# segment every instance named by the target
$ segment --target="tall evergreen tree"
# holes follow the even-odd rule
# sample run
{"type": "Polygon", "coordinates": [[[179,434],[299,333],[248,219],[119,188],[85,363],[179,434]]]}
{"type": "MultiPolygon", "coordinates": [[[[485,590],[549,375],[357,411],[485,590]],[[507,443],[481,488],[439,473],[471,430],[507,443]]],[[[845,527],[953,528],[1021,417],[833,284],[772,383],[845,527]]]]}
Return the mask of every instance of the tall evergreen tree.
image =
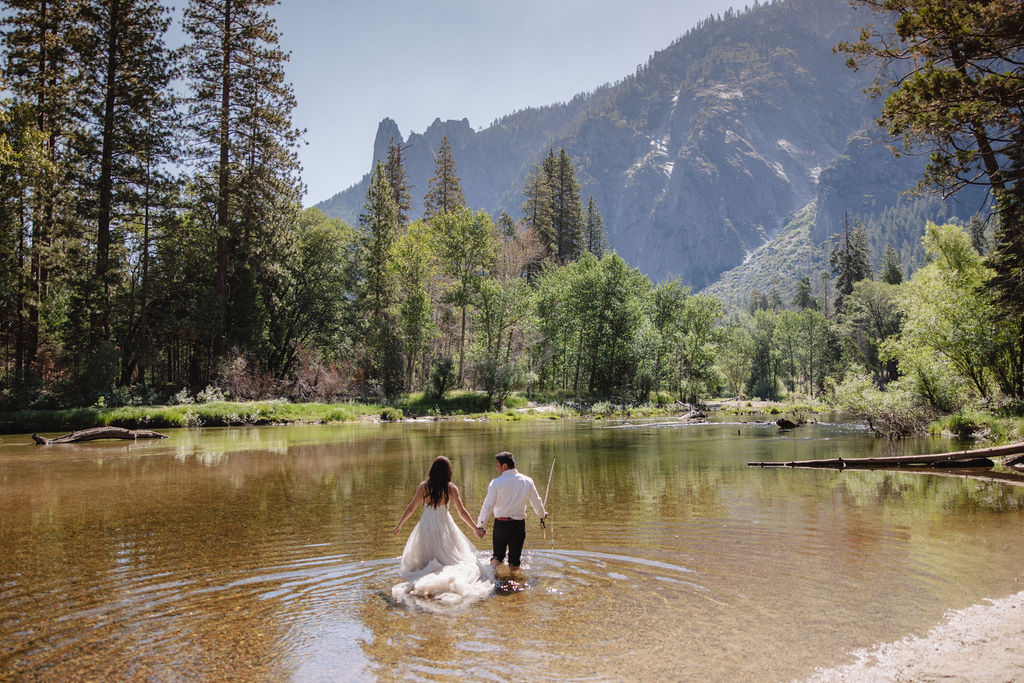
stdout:
{"type": "Polygon", "coordinates": [[[507,212],[503,211],[502,212],[498,219],[497,224],[501,233],[504,238],[513,238],[516,234],[516,225],[514,220],[507,212]]]}
{"type": "Polygon", "coordinates": [[[400,144],[396,144],[392,137],[388,146],[386,166],[388,180],[392,186],[394,202],[398,213],[398,221],[400,228],[406,228],[409,224],[412,201],[409,183],[403,160],[403,152],[405,148],[400,144]]]}
{"type": "Polygon", "coordinates": [[[89,216],[96,224],[95,274],[101,299],[99,329],[94,332],[94,339],[110,339],[111,288],[116,285],[115,267],[126,259],[111,260],[112,239],[119,251],[124,248],[124,232],[146,208],[146,193],[154,165],[159,166],[172,155],[171,133],[173,122],[169,86],[172,75],[172,59],[163,39],[170,22],[168,10],[155,0],[94,0],[83,7],[82,59],[87,87],[83,91],[87,115],[88,144],[84,145],[92,167],[98,169],[94,187],[89,188],[94,197],[95,216],[89,216]]]}
{"type": "Polygon", "coordinates": [[[553,169],[553,173],[547,177],[551,188],[552,207],[551,212],[556,245],[555,255],[559,263],[566,263],[577,259],[583,253],[584,217],[580,194],[580,186],[575,177],[574,163],[562,147],[553,169]]]}
{"type": "Polygon", "coordinates": [[[818,310],[818,304],[812,294],[812,288],[809,277],[805,275],[797,284],[796,289],[796,293],[793,300],[793,310],[802,311],[807,309],[818,310]]]}
{"type": "MultiPolygon", "coordinates": [[[[1018,179],[1000,198],[1000,221],[996,233],[995,247],[990,257],[990,264],[996,273],[987,285],[1006,314],[1017,317],[1022,336],[1024,339],[1024,183],[1018,179]]],[[[1024,173],[1024,145],[1020,150],[1015,152],[1013,160],[1015,172],[1024,173]]],[[[1024,367],[1024,359],[1020,360],[1024,367]]]]}
{"type": "Polygon", "coordinates": [[[402,371],[399,344],[392,308],[395,301],[395,281],[389,268],[393,250],[399,236],[398,211],[384,161],[378,163],[371,175],[363,212],[360,216],[360,225],[363,231],[359,262],[358,297],[364,323],[369,355],[368,362],[370,376],[389,398],[402,389],[402,371]]]}
{"type": "Polygon", "coordinates": [[[898,255],[892,244],[888,244],[884,253],[881,269],[881,280],[886,283],[893,285],[900,284],[903,280],[903,269],[898,255]]]}
{"type": "Polygon", "coordinates": [[[444,136],[438,153],[435,158],[435,175],[429,179],[428,191],[424,199],[424,219],[429,220],[442,213],[452,212],[466,204],[461,187],[451,147],[448,138],[444,136]]]}
{"type": "Polygon", "coordinates": [[[24,248],[21,258],[28,270],[19,287],[20,308],[15,356],[15,376],[20,380],[36,359],[40,343],[41,312],[51,294],[50,279],[57,265],[54,252],[63,237],[76,234],[78,222],[69,197],[70,185],[74,176],[72,169],[77,159],[72,142],[80,84],[77,45],[81,32],[80,2],[76,0],[5,0],[3,37],[6,61],[4,73],[15,102],[33,120],[34,134],[23,135],[21,140],[36,147],[38,151],[23,149],[25,157],[33,159],[32,172],[23,176],[18,188],[20,192],[20,241],[24,248]]]}
{"type": "Polygon", "coordinates": [[[586,251],[600,257],[608,247],[607,240],[607,236],[602,216],[593,197],[589,196],[587,203],[584,237],[585,247],[586,251]]]}
{"type": "Polygon", "coordinates": [[[869,259],[869,249],[866,231],[862,226],[856,226],[851,230],[847,224],[843,239],[842,244],[833,249],[830,256],[830,264],[832,268],[832,272],[836,275],[835,284],[836,297],[835,308],[837,312],[841,313],[845,311],[845,298],[851,294],[855,283],[871,276],[871,269],[869,259]]]}
{"type": "Polygon", "coordinates": [[[283,73],[288,55],[280,49],[275,23],[267,11],[277,0],[190,0],[185,10],[184,27],[191,41],[185,47],[185,68],[191,89],[189,120],[195,143],[194,155],[199,164],[197,181],[212,209],[215,236],[214,285],[220,319],[213,342],[222,350],[230,344],[248,345],[258,334],[257,321],[238,318],[256,313],[250,308],[258,303],[253,267],[270,258],[280,208],[297,202],[300,190],[296,149],[300,133],[292,127],[291,114],[295,104],[293,92],[283,73]],[[228,291],[234,279],[241,291],[228,291]]]}
{"type": "Polygon", "coordinates": [[[552,201],[551,194],[551,187],[548,181],[548,174],[545,168],[546,158],[527,178],[524,190],[525,201],[522,205],[523,219],[526,227],[533,230],[547,250],[547,256],[551,257],[555,255],[557,248],[551,214],[552,201]]]}

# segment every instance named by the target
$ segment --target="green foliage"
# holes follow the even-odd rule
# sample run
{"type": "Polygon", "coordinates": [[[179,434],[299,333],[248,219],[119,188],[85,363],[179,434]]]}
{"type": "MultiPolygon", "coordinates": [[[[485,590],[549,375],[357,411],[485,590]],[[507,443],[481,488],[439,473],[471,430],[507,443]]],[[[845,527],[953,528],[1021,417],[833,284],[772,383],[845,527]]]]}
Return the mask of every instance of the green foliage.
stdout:
{"type": "Polygon", "coordinates": [[[397,211],[397,218],[399,226],[406,226],[409,222],[409,213],[412,208],[412,201],[410,187],[403,160],[403,145],[395,143],[392,137],[389,142],[385,167],[388,182],[392,189],[393,200],[397,211]]]}
{"type": "MultiPolygon", "coordinates": [[[[779,397],[778,386],[783,360],[775,340],[775,331],[777,324],[777,316],[772,312],[761,310],[745,321],[749,337],[748,347],[750,351],[750,376],[747,381],[748,395],[769,400],[775,400],[779,397]]],[[[795,354],[792,361],[795,363],[795,354]]]]}
{"type": "Polygon", "coordinates": [[[267,278],[263,297],[267,318],[266,354],[265,367],[276,376],[284,376],[294,371],[301,347],[309,347],[331,349],[343,343],[343,322],[351,305],[346,293],[353,291],[351,262],[359,240],[354,229],[338,219],[330,218],[317,209],[311,208],[304,211],[288,229],[292,243],[288,251],[288,257],[274,278],[267,278]]]}
{"type": "Polygon", "coordinates": [[[466,335],[469,309],[479,294],[482,282],[494,272],[499,241],[497,230],[486,212],[480,211],[475,214],[465,207],[460,206],[435,216],[433,223],[435,247],[441,274],[447,277],[448,283],[442,299],[446,303],[458,309],[460,313],[460,327],[458,377],[461,385],[465,367],[466,335]]]}
{"type": "Polygon", "coordinates": [[[845,311],[845,298],[851,294],[855,283],[871,277],[870,254],[866,230],[861,226],[857,226],[851,231],[848,226],[841,242],[832,250],[829,261],[835,276],[834,284],[836,292],[836,298],[835,307],[837,311],[845,311]]]}
{"type": "Polygon", "coordinates": [[[383,409],[380,414],[380,419],[383,421],[400,421],[404,419],[404,414],[402,410],[394,407],[388,406],[383,409]]]}
{"type": "Polygon", "coordinates": [[[923,433],[934,414],[919,403],[914,392],[903,388],[899,382],[890,383],[885,390],[877,389],[867,371],[855,368],[848,373],[840,383],[832,382],[829,388],[830,401],[838,410],[850,413],[864,419],[872,430],[879,436],[890,439],[923,433]]]}
{"type": "Polygon", "coordinates": [[[897,377],[897,367],[892,359],[883,360],[880,354],[881,344],[901,331],[904,315],[897,301],[898,291],[894,285],[871,280],[863,280],[855,284],[847,302],[846,314],[839,324],[841,335],[845,343],[847,356],[852,357],[853,361],[871,371],[877,384],[881,386],[897,377]]]}
{"type": "Polygon", "coordinates": [[[892,244],[888,244],[884,254],[880,277],[883,282],[892,285],[899,285],[904,279],[902,266],[898,255],[892,244]]]}
{"type": "Polygon", "coordinates": [[[423,358],[436,331],[433,317],[434,305],[429,292],[437,270],[436,255],[433,248],[434,238],[431,225],[417,220],[393,245],[389,266],[397,287],[396,301],[399,339],[406,369],[405,386],[408,391],[415,385],[417,366],[423,363],[423,358]]]}
{"type": "Polygon", "coordinates": [[[576,177],[576,164],[563,147],[557,156],[552,149],[528,177],[523,191],[525,198],[522,208],[525,226],[533,230],[544,247],[547,257],[560,264],[571,262],[587,252],[600,258],[608,246],[603,218],[593,197],[589,197],[585,209],[581,197],[580,184],[576,177]]]}
{"type": "Polygon", "coordinates": [[[607,235],[602,216],[600,211],[593,197],[589,196],[587,201],[586,216],[584,231],[584,249],[588,252],[597,256],[601,256],[608,247],[607,235]]]}
{"type": "Polygon", "coordinates": [[[935,371],[937,363],[927,358],[928,354],[937,354],[940,363],[944,363],[979,396],[988,397],[992,391],[990,369],[986,362],[992,347],[995,316],[991,306],[979,289],[988,275],[968,236],[958,226],[929,224],[926,229],[925,248],[933,260],[899,288],[899,301],[907,316],[899,339],[891,346],[903,372],[918,374],[920,382],[927,383],[926,374],[935,371]]]}
{"type": "Polygon", "coordinates": [[[379,161],[371,178],[363,214],[359,217],[363,232],[359,258],[357,287],[359,307],[367,341],[368,378],[373,385],[378,387],[386,398],[401,392],[403,381],[400,353],[393,310],[397,289],[393,271],[389,268],[398,236],[398,213],[384,163],[379,161]]]}
{"type": "MultiPolygon", "coordinates": [[[[432,396],[429,392],[425,392],[421,395],[411,397],[399,405],[406,413],[416,415],[463,415],[484,413],[489,410],[491,403],[490,399],[485,393],[464,391],[465,392],[453,392],[443,397],[432,396]]],[[[509,407],[519,407],[525,403],[525,399],[517,400],[513,397],[509,397],[506,402],[509,407]]]]}
{"type": "Polygon", "coordinates": [[[1017,58],[1024,49],[1024,34],[1020,31],[1024,10],[1018,2],[907,0],[858,0],[854,3],[866,6],[885,17],[880,29],[865,27],[858,41],[838,46],[849,54],[851,66],[880,61],[874,88],[875,94],[886,94],[881,121],[908,148],[923,147],[931,153],[923,183],[941,187],[947,194],[983,183],[992,187],[1005,231],[996,233],[996,256],[992,263],[997,272],[990,285],[1005,307],[1019,317],[1024,315],[1020,274],[1024,269],[1024,242],[1019,204],[1013,197],[1022,193],[1020,182],[1024,177],[1024,124],[1018,112],[1024,98],[1024,64],[1017,58]]]}
{"type": "Polygon", "coordinates": [[[424,198],[424,219],[429,221],[441,214],[454,212],[466,205],[456,167],[452,150],[448,138],[444,136],[438,153],[435,158],[436,169],[435,174],[429,180],[427,195],[424,198]]]}
{"type": "Polygon", "coordinates": [[[813,297],[811,284],[809,276],[804,276],[797,284],[797,290],[793,300],[793,308],[799,311],[807,309],[818,310],[818,304],[813,297]]]}
{"type": "Polygon", "coordinates": [[[446,399],[447,394],[457,383],[457,378],[454,360],[450,358],[442,358],[435,361],[431,369],[429,380],[425,395],[429,400],[436,401],[442,401],[446,399]]]}
{"type": "Polygon", "coordinates": [[[490,358],[486,358],[477,364],[474,369],[478,384],[482,387],[488,399],[488,406],[493,409],[502,410],[507,399],[519,386],[522,380],[522,373],[515,363],[506,363],[490,358]]]}

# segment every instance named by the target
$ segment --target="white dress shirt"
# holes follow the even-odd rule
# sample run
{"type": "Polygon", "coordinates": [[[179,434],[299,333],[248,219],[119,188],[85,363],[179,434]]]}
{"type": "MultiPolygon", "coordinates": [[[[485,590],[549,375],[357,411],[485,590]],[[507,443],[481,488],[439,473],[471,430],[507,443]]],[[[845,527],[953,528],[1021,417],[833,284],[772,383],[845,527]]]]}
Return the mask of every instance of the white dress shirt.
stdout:
{"type": "Polygon", "coordinates": [[[523,521],[526,517],[526,506],[528,501],[541,519],[545,517],[545,508],[532,479],[513,468],[507,470],[491,481],[477,521],[478,527],[483,527],[492,512],[495,518],[510,518],[523,521]]]}

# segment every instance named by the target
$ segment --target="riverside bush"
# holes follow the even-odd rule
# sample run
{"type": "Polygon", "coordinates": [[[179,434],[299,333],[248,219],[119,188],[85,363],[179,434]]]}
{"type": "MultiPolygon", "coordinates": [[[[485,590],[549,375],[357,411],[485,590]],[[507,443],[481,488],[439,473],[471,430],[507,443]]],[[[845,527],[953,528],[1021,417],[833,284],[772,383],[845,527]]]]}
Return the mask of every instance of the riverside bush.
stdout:
{"type": "Polygon", "coordinates": [[[862,367],[849,372],[840,384],[831,383],[829,388],[833,403],[839,410],[851,413],[864,420],[875,434],[890,439],[916,434],[926,433],[928,424],[934,415],[934,411],[916,400],[916,394],[900,386],[900,381],[891,382],[884,391],[877,388],[866,371],[862,367]]]}
{"type": "Polygon", "coordinates": [[[380,414],[381,421],[399,421],[404,419],[404,414],[401,409],[389,406],[384,408],[380,414]]]}

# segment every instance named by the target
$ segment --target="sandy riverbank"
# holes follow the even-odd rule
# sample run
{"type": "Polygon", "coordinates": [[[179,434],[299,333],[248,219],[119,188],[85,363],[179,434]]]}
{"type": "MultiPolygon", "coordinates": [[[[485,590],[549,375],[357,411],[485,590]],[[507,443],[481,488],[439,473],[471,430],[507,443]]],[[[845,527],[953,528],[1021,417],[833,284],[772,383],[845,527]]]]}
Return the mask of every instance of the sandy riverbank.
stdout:
{"type": "Polygon", "coordinates": [[[820,671],[807,683],[856,682],[897,682],[963,681],[993,683],[1024,681],[1024,648],[1020,647],[1024,639],[1024,591],[1014,595],[948,613],[945,621],[923,636],[912,636],[896,642],[881,644],[868,651],[855,652],[858,661],[853,664],[820,671]]]}

